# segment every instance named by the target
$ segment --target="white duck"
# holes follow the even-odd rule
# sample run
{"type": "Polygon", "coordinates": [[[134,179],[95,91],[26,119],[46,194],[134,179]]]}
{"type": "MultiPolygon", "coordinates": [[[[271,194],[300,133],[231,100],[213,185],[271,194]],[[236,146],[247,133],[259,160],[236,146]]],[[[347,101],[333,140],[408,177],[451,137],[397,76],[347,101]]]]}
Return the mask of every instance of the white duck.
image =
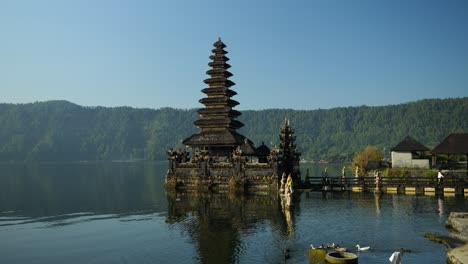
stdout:
{"type": "Polygon", "coordinates": [[[345,247],[341,247],[337,244],[334,248],[335,251],[340,252],[346,252],[349,250],[345,247]]]}
{"type": "Polygon", "coordinates": [[[357,243],[356,247],[358,251],[368,251],[370,248],[370,246],[364,247],[360,247],[359,243],[358,245],[357,243]]]}
{"type": "Polygon", "coordinates": [[[393,253],[389,259],[391,264],[401,264],[401,253],[397,251],[393,253]]]}
{"type": "Polygon", "coordinates": [[[309,248],[312,249],[324,249],[325,247],[324,248],[323,244],[320,246],[316,248],[316,246],[315,248],[313,244],[310,244],[309,248]]]}

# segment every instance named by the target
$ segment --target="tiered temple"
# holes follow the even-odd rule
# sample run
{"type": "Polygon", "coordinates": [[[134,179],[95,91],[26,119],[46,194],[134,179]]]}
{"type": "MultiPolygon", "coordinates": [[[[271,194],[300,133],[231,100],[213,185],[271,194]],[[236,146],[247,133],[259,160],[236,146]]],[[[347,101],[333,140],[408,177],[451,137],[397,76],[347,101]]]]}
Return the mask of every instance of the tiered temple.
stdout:
{"type": "Polygon", "coordinates": [[[212,61],[208,65],[212,68],[206,72],[211,77],[203,81],[209,86],[201,91],[208,96],[198,101],[206,106],[205,108],[199,109],[198,113],[201,119],[194,122],[195,126],[201,129],[201,131],[184,140],[183,144],[194,148],[207,149],[212,156],[224,157],[228,157],[235,148],[243,144],[245,140],[244,136],[237,133],[236,130],[245,125],[236,119],[241,113],[232,108],[240,103],[230,98],[238,93],[229,88],[236,84],[229,79],[232,75],[228,70],[231,66],[227,63],[229,59],[226,55],[228,52],[223,49],[227,46],[219,39],[214,44],[214,48],[210,57],[212,61]]]}
{"type": "Polygon", "coordinates": [[[219,39],[214,44],[214,48],[210,57],[211,61],[208,65],[212,68],[205,72],[211,77],[203,81],[209,86],[201,91],[207,96],[199,101],[206,107],[197,110],[201,118],[193,123],[201,130],[199,132],[183,140],[183,144],[192,149],[191,154],[186,151],[175,151],[171,149],[167,152],[169,160],[169,168],[166,178],[166,186],[180,188],[238,188],[279,190],[280,186],[279,176],[285,173],[291,176],[293,180],[300,179],[299,172],[299,153],[295,148],[293,131],[288,119],[283,126],[280,137],[280,149],[274,148],[270,149],[263,144],[256,149],[252,141],[236,131],[244,125],[236,119],[242,114],[233,109],[239,103],[231,98],[237,93],[230,88],[235,84],[229,79],[232,75],[228,70],[230,66],[224,49],[226,45],[219,39]]]}

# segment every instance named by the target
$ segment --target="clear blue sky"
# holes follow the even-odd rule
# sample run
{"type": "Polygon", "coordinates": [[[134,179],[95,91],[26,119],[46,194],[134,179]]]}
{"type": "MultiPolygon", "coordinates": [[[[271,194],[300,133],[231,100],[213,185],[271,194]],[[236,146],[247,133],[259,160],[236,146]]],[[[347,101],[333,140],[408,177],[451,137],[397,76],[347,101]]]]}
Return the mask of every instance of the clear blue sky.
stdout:
{"type": "Polygon", "coordinates": [[[205,95],[199,91],[205,87],[204,81],[213,44],[219,36],[226,44],[237,95],[233,98],[241,102],[237,109],[255,109],[278,108],[311,109],[347,106],[396,104],[426,98],[468,97],[468,1],[462,0],[433,1],[429,0],[353,0],[255,1],[251,0],[221,1],[169,1],[67,0],[45,1],[0,0],[0,102],[22,103],[51,100],[66,100],[85,106],[110,106],[200,108],[198,100],[205,95]]]}

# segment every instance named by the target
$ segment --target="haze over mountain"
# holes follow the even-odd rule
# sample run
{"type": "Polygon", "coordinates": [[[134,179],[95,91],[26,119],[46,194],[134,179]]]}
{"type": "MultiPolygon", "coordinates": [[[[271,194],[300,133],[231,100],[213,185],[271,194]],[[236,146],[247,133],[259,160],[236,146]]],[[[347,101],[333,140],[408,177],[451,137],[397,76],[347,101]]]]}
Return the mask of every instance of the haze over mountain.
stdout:
{"type": "MultiPolygon", "coordinates": [[[[192,123],[198,118],[195,109],[185,110],[169,108],[153,109],[140,109],[128,107],[84,107],[65,101],[49,101],[24,104],[0,104],[0,161],[69,161],[92,160],[131,160],[135,159],[158,160],[166,159],[165,152],[170,147],[183,148],[181,141],[198,130],[192,123]]],[[[258,147],[263,140],[269,147],[278,143],[279,128],[286,117],[290,118],[293,127],[296,131],[298,149],[303,153],[302,158],[309,159],[349,159],[358,151],[369,145],[375,145],[385,152],[409,135],[430,148],[442,141],[451,132],[468,132],[468,97],[448,99],[427,99],[398,105],[345,107],[322,110],[303,110],[281,109],[253,110],[243,111],[239,119],[245,126],[239,131],[255,142],[258,147]]]]}

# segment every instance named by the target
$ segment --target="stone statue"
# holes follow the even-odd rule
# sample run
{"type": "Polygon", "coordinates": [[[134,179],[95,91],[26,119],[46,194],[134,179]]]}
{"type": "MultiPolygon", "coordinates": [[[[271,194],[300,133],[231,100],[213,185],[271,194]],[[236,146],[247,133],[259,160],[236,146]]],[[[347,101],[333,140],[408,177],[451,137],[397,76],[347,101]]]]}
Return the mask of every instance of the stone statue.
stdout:
{"type": "Polygon", "coordinates": [[[194,151],[192,155],[192,163],[198,163],[200,160],[200,155],[199,151],[194,151]]]}
{"type": "Polygon", "coordinates": [[[289,174],[286,182],[286,186],[285,186],[288,191],[289,188],[289,192],[292,193],[293,191],[293,183],[292,176],[293,175],[289,174]]]}
{"type": "Polygon", "coordinates": [[[328,177],[328,167],[325,167],[323,172],[322,175],[322,185],[327,185],[329,180],[328,177]]]}
{"type": "Polygon", "coordinates": [[[174,153],[176,153],[176,157],[175,158],[177,163],[181,163],[182,161],[182,152],[179,150],[174,153]]]}
{"type": "Polygon", "coordinates": [[[277,148],[273,148],[270,152],[270,154],[267,159],[268,159],[269,162],[276,162],[278,160],[278,156],[279,152],[277,148]]]}
{"type": "Polygon", "coordinates": [[[233,161],[235,161],[242,162],[244,159],[242,155],[242,149],[241,151],[240,147],[238,147],[233,151],[232,156],[233,161]]]}
{"type": "Polygon", "coordinates": [[[289,174],[287,179],[284,193],[284,197],[286,202],[286,206],[290,207],[291,206],[293,205],[292,199],[292,195],[294,191],[293,188],[293,182],[291,174],[289,174]]]}
{"type": "Polygon", "coordinates": [[[344,185],[347,184],[346,173],[346,166],[343,166],[342,170],[341,183],[342,184],[344,185]]]}
{"type": "Polygon", "coordinates": [[[374,173],[375,181],[375,185],[376,185],[375,190],[376,194],[378,192],[380,192],[380,180],[381,180],[380,176],[380,172],[377,170],[376,169],[374,173]]]}
{"type": "Polygon", "coordinates": [[[171,174],[175,172],[177,159],[177,154],[175,150],[174,152],[172,148],[170,148],[167,152],[167,154],[169,162],[169,171],[171,174]]]}
{"type": "Polygon", "coordinates": [[[281,194],[282,193],[283,193],[285,189],[286,179],[286,175],[283,171],[281,182],[280,189],[279,188],[281,194]]]}
{"type": "Polygon", "coordinates": [[[186,163],[189,159],[189,153],[184,149],[181,153],[181,161],[182,163],[186,163]]]}

